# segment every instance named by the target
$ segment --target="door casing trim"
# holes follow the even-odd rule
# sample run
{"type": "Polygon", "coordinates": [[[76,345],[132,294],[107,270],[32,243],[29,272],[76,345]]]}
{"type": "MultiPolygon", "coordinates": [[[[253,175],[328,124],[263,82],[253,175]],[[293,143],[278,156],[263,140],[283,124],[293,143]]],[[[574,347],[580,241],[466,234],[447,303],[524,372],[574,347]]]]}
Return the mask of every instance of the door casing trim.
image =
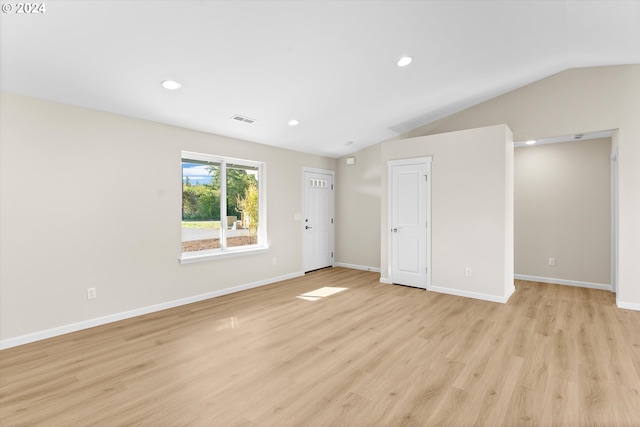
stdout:
{"type": "Polygon", "coordinates": [[[387,277],[380,280],[383,283],[393,283],[392,264],[392,246],[390,233],[393,226],[392,221],[392,211],[393,171],[394,166],[418,164],[426,164],[427,168],[426,201],[427,205],[426,210],[427,223],[426,252],[427,256],[426,263],[426,290],[431,290],[431,280],[432,276],[431,259],[431,191],[432,174],[431,170],[432,156],[393,160],[389,160],[387,163],[388,179],[387,184],[388,189],[387,218],[387,233],[389,233],[387,261],[387,277]]]}
{"type": "MultiPolygon", "coordinates": [[[[304,217],[306,208],[305,201],[305,193],[306,189],[305,172],[325,174],[331,175],[333,189],[331,189],[331,204],[330,209],[333,220],[331,227],[330,245],[332,254],[333,254],[331,261],[331,268],[335,265],[336,254],[335,253],[335,177],[335,171],[331,170],[311,167],[302,167],[301,180],[302,187],[301,190],[302,194],[301,201],[301,207],[302,217],[304,217]]],[[[301,232],[302,254],[302,270],[305,271],[305,238],[306,234],[302,231],[302,219],[300,228],[301,232]]]]}

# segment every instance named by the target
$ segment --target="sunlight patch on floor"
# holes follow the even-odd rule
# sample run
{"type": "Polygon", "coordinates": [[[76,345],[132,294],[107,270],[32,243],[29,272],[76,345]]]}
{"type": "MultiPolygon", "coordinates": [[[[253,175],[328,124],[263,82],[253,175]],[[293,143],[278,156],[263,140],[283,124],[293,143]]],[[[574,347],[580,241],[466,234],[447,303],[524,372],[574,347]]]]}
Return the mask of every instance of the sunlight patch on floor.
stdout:
{"type": "Polygon", "coordinates": [[[310,301],[315,301],[338,293],[348,289],[349,288],[333,287],[324,287],[296,296],[298,298],[310,301]]]}

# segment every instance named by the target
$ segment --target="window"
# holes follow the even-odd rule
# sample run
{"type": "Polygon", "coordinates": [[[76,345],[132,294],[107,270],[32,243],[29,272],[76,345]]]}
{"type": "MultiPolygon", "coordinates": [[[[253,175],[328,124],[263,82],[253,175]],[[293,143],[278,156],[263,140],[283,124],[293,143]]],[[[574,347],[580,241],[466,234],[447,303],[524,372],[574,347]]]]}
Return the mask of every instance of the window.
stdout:
{"type": "Polygon", "coordinates": [[[266,219],[265,198],[263,194],[265,164],[258,162],[235,159],[190,152],[182,152],[182,251],[181,262],[190,262],[226,256],[238,255],[266,249],[266,219]]]}

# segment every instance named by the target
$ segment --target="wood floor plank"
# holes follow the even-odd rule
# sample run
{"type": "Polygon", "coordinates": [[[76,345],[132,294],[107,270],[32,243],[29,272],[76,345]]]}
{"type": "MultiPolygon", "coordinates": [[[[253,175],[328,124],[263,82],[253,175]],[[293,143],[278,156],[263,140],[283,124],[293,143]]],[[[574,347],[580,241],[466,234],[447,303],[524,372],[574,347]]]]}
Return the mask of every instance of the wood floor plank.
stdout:
{"type": "Polygon", "coordinates": [[[614,294],[604,291],[515,280],[516,292],[505,305],[379,283],[379,274],[335,267],[267,286],[134,318],[6,350],[0,351],[0,425],[5,426],[364,426],[597,426],[640,427],[640,313],[616,308],[614,294]],[[297,296],[324,287],[341,287],[347,290],[312,301],[297,296]]]}

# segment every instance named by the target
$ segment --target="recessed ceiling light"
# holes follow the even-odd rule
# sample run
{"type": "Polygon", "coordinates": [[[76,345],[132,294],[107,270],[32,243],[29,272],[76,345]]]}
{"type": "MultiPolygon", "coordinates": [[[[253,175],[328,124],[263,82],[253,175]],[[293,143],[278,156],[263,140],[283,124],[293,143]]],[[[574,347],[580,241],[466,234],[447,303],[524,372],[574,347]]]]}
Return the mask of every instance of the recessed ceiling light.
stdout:
{"type": "Polygon", "coordinates": [[[397,62],[397,66],[400,67],[404,67],[408,65],[412,62],[412,57],[407,56],[400,58],[397,62]]]}
{"type": "Polygon", "coordinates": [[[163,80],[161,84],[163,88],[170,90],[176,90],[181,88],[181,84],[179,82],[172,80],[163,80]]]}
{"type": "Polygon", "coordinates": [[[525,144],[528,145],[532,145],[536,143],[538,141],[534,140],[528,140],[530,141],[526,141],[525,144]]]}
{"type": "Polygon", "coordinates": [[[295,119],[291,119],[288,123],[289,126],[296,126],[300,123],[299,121],[295,119]]]}

